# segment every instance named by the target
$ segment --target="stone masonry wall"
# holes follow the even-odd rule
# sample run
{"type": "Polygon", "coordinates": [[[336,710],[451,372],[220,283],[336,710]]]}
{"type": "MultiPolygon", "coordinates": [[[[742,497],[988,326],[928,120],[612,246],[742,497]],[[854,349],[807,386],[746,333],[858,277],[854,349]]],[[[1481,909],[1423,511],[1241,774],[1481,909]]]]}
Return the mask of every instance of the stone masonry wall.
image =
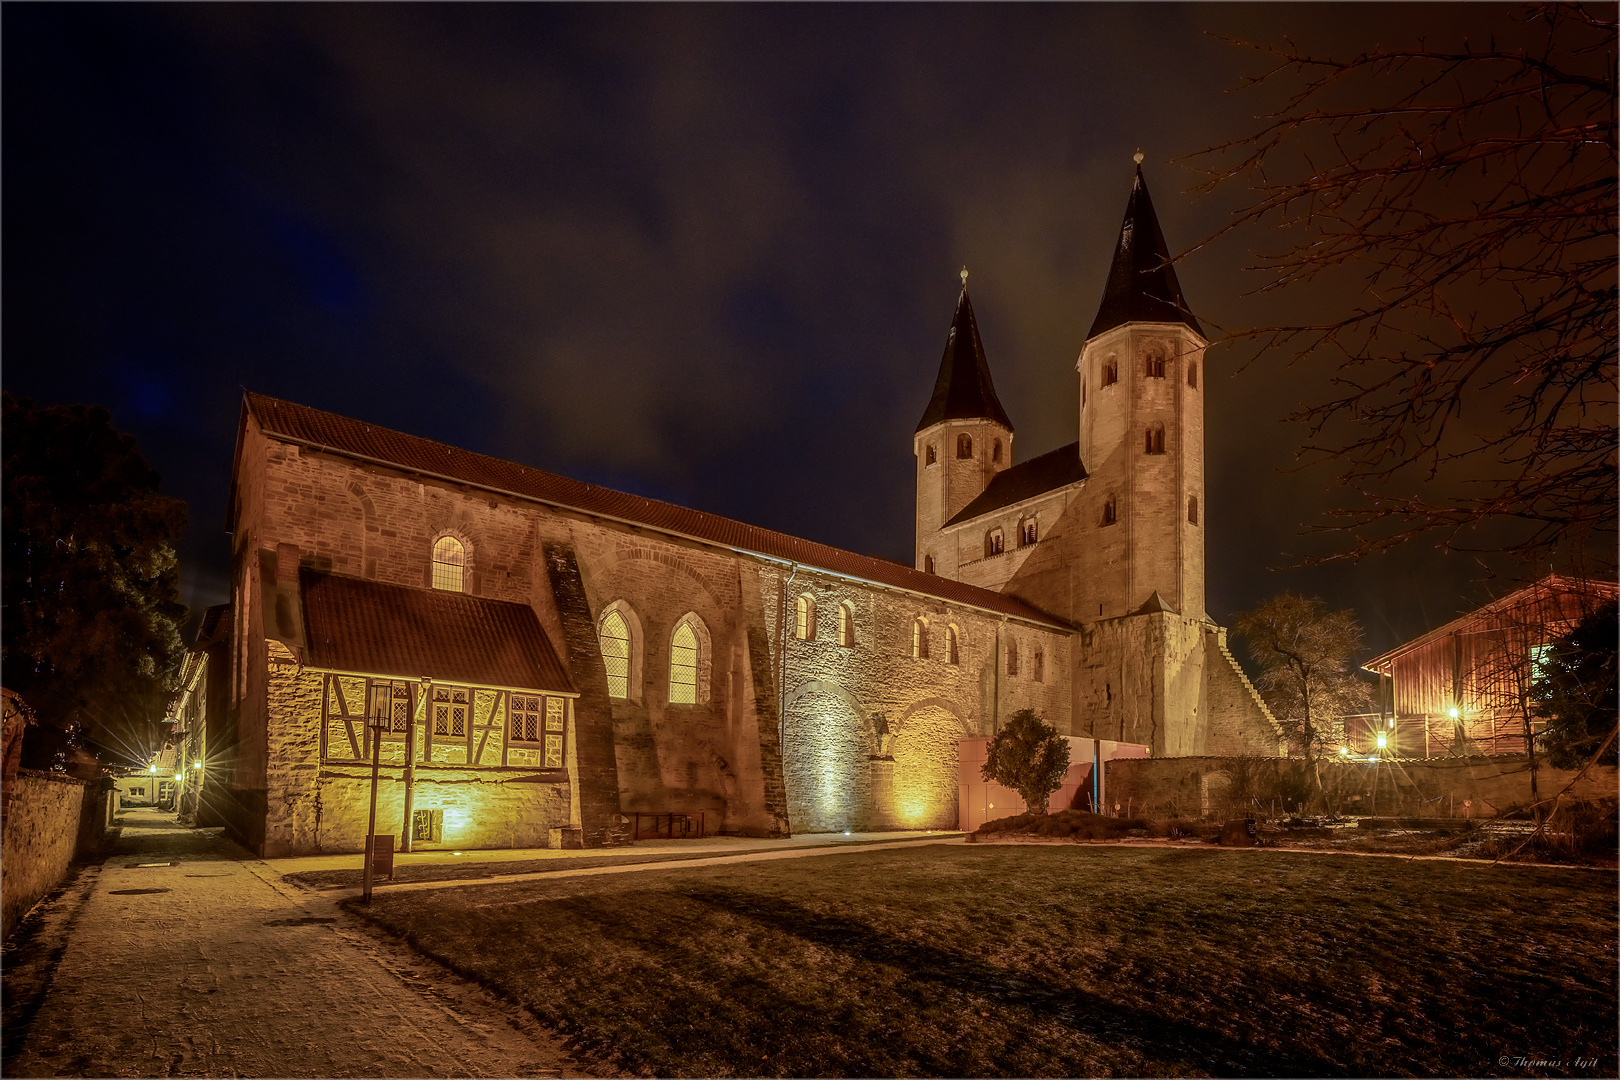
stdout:
{"type": "Polygon", "coordinates": [[[1211,754],[1249,754],[1271,757],[1284,755],[1286,748],[1282,733],[1269,711],[1227,646],[1225,628],[1210,626],[1205,642],[1207,683],[1208,737],[1202,751],[1211,754]]]}
{"type": "Polygon", "coordinates": [[[94,817],[99,806],[96,783],[29,770],[19,770],[14,778],[0,856],[0,894],[3,898],[3,922],[0,937],[7,937],[27,912],[63,880],[75,855],[85,816],[94,817]]]}

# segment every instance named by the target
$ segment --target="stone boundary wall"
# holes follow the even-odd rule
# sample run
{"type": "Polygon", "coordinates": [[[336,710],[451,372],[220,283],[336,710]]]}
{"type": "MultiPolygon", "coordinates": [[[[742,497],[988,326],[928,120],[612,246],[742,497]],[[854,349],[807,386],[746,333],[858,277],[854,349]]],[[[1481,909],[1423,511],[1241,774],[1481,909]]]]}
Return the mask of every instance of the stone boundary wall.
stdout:
{"type": "MultiPolygon", "coordinates": [[[[1528,760],[1522,754],[1504,756],[1368,762],[1323,761],[1319,768],[1330,809],[1342,814],[1486,818],[1530,804],[1528,760]]],[[[1225,817],[1245,811],[1281,812],[1291,800],[1308,790],[1304,760],[1253,757],[1192,757],[1112,760],[1104,766],[1112,798],[1129,805],[1136,816],[1225,817]]],[[[1618,771],[1612,767],[1594,768],[1569,792],[1571,797],[1587,799],[1615,798],[1618,771]]],[[[1549,799],[1567,785],[1577,773],[1541,765],[1536,773],[1540,798],[1549,799]]]]}
{"type": "Polygon", "coordinates": [[[13,781],[0,856],[0,889],[3,926],[0,936],[7,937],[26,913],[61,882],[76,854],[92,846],[99,830],[99,782],[28,770],[20,770],[13,781]]]}

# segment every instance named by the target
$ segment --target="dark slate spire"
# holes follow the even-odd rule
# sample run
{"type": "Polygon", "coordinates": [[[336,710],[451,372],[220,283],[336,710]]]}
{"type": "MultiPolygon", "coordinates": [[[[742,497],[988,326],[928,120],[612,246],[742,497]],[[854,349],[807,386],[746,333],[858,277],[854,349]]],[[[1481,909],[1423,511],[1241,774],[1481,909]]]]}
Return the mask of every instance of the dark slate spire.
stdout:
{"type": "Polygon", "coordinates": [[[1129,322],[1181,322],[1203,337],[1202,330],[1189,308],[1182,293],[1141,172],[1139,154],[1137,168],[1120,235],[1100,307],[1087,339],[1129,322]]]}
{"type": "Polygon", "coordinates": [[[966,268],[961,273],[963,284],[948,336],[933,394],[917,427],[917,432],[945,420],[989,418],[1011,431],[1013,427],[995,392],[966,287],[966,268]]]}

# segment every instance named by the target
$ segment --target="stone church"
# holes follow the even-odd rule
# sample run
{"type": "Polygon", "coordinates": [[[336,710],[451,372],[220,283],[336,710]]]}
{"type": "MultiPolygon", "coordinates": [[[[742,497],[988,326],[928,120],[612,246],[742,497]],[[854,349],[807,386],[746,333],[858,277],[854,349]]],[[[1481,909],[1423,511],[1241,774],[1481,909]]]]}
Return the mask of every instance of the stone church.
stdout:
{"type": "Polygon", "coordinates": [[[209,639],[209,763],[201,797],[243,842],[265,856],[359,850],[366,832],[373,757],[381,764],[377,827],[408,848],[594,846],[677,827],[766,836],[822,831],[956,827],[959,740],[989,735],[1014,711],[1031,707],[1071,735],[1143,744],[1156,756],[1280,752],[1279,732],[1204,611],[1203,333],[1183,297],[1138,168],[1101,306],[1077,358],[1078,441],[1017,462],[1014,426],[997,398],[964,279],[935,383],[916,432],[916,554],[908,567],[682,507],[629,495],[256,393],[245,394],[229,496],[232,602],[209,639]]]}

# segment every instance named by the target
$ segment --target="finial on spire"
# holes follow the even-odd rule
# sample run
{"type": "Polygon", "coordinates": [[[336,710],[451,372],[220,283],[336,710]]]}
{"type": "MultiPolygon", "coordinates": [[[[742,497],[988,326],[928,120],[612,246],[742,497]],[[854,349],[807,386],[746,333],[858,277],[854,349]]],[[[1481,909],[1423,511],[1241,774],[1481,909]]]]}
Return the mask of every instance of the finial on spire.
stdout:
{"type": "Polygon", "coordinates": [[[964,264],[960,272],[960,277],[964,288],[965,288],[969,273],[967,266],[964,264]]]}
{"type": "Polygon", "coordinates": [[[1133,156],[1133,161],[1139,166],[1144,160],[1145,156],[1143,152],[1139,147],[1133,156]]]}

